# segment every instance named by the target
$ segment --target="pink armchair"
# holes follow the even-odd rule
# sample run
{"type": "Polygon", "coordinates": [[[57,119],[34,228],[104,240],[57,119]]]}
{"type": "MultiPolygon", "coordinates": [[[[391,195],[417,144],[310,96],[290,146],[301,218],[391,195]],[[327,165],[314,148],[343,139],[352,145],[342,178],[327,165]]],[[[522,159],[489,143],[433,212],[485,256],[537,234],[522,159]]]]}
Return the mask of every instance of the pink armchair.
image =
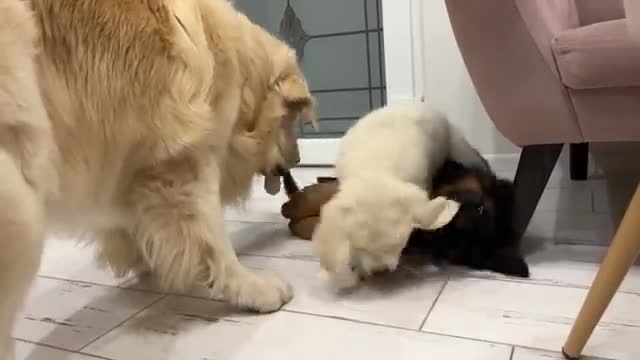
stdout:
{"type": "MultiPolygon", "coordinates": [[[[522,149],[515,180],[517,205],[516,226],[522,236],[529,223],[564,144],[571,144],[570,166],[572,179],[585,179],[587,174],[588,142],[640,141],[640,39],[631,35],[622,0],[445,0],[451,23],[464,60],[482,102],[499,131],[522,149]]],[[[564,350],[568,357],[578,356],[627,271],[640,251],[640,186],[619,228],[564,350]]],[[[635,35],[640,37],[640,7],[637,0],[627,0],[627,5],[635,6],[633,24],[635,35]]]]}
{"type": "Polygon", "coordinates": [[[482,102],[499,131],[515,144],[524,147],[515,181],[520,188],[518,226],[524,233],[564,143],[571,144],[571,173],[573,179],[585,179],[587,171],[587,143],[607,141],[640,141],[640,42],[634,42],[627,29],[622,0],[485,0],[481,1],[447,0],[446,2],[454,32],[464,60],[482,102]]]}

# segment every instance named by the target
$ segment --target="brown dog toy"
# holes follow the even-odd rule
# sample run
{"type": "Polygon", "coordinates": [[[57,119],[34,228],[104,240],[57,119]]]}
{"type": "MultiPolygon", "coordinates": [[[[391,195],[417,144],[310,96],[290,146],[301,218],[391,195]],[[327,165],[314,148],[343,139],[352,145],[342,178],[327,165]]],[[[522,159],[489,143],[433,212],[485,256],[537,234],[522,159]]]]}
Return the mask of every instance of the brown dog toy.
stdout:
{"type": "Polygon", "coordinates": [[[322,177],[318,177],[318,183],[306,186],[301,191],[290,173],[286,173],[283,177],[284,187],[290,199],[281,207],[281,213],[285,218],[289,219],[289,230],[296,236],[307,240],[311,240],[313,232],[319,220],[321,207],[329,201],[338,190],[338,183],[336,178],[322,177]]]}

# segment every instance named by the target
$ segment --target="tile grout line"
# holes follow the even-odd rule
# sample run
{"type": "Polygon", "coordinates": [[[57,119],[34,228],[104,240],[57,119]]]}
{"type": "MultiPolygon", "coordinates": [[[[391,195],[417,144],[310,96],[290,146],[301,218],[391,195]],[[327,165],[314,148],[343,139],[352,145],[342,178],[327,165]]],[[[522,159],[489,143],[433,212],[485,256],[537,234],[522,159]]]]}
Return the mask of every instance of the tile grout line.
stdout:
{"type": "Polygon", "coordinates": [[[421,330],[423,329],[428,319],[436,305],[441,296],[445,289],[449,281],[450,277],[447,277],[447,278],[443,283],[436,297],[430,307],[426,315],[422,321],[418,329],[421,330]]]}
{"type": "MultiPolygon", "coordinates": [[[[428,331],[415,329],[392,325],[386,325],[362,320],[352,319],[336,316],[325,315],[296,310],[283,309],[279,311],[302,315],[303,315],[348,322],[359,324],[405,331],[422,334],[426,334],[463,340],[478,342],[488,344],[505,346],[509,347],[518,348],[551,353],[560,354],[560,352],[543,348],[539,348],[525,345],[521,345],[475,338],[432,331],[428,331]]],[[[592,360],[616,360],[616,359],[597,357],[591,357],[592,360]]]]}
{"type": "MultiPolygon", "coordinates": [[[[364,325],[372,326],[433,335],[478,342],[533,350],[558,353],[555,351],[543,348],[538,348],[530,346],[513,344],[496,341],[474,338],[432,331],[428,331],[403,327],[399,326],[376,323],[363,320],[353,319],[337,316],[325,315],[321,314],[289,309],[283,309],[279,311],[290,313],[348,322],[364,325]]],[[[28,340],[17,338],[21,341],[52,348],[58,350],[96,357],[96,355],[81,352],[86,348],[147,309],[169,296],[180,296],[205,301],[211,301],[220,303],[224,303],[223,301],[205,298],[193,295],[179,294],[163,294],[160,298],[142,309],[90,342],[79,350],[75,351],[57,347],[55,346],[42,344],[28,340]]],[[[593,358],[593,360],[616,360],[608,358],[593,358]]],[[[109,285],[92,284],[94,285],[117,288],[117,287],[109,285]]],[[[89,282],[76,281],[76,282],[93,284],[89,282]]],[[[97,356],[99,358],[110,360],[110,359],[97,356]]]]}
{"type": "MultiPolygon", "coordinates": [[[[566,288],[587,290],[591,287],[586,285],[566,284],[557,284],[531,281],[515,280],[504,278],[495,278],[465,273],[463,278],[470,279],[503,282],[521,284],[533,286],[542,286],[560,288],[566,288]]],[[[199,298],[196,296],[190,296],[185,294],[173,293],[163,293],[157,290],[132,288],[123,286],[106,284],[83,280],[77,280],[47,275],[36,275],[42,278],[70,282],[83,283],[92,285],[147,293],[186,296],[199,298]]],[[[305,259],[286,257],[271,255],[260,255],[238,254],[238,256],[247,256],[265,258],[315,263],[319,262],[309,259],[305,259]]],[[[618,290],[616,294],[625,294],[629,295],[640,296],[640,292],[637,292],[625,290],[618,290]]],[[[575,261],[579,263],[591,263],[584,261],[575,261]]]]}
{"type": "MultiPolygon", "coordinates": [[[[418,332],[429,334],[460,339],[485,343],[490,344],[508,346],[514,348],[514,353],[516,348],[538,351],[543,352],[548,352],[561,355],[561,350],[550,350],[546,348],[540,348],[531,346],[514,344],[496,341],[492,341],[483,339],[472,338],[468,337],[449,334],[431,331],[420,331],[418,332]]],[[[618,360],[612,358],[590,357],[589,360],[618,360]]]]}
{"type": "Polygon", "coordinates": [[[116,329],[118,328],[144,311],[155,305],[166,298],[166,297],[170,295],[164,294],[157,299],[133,314],[113,327],[89,342],[78,350],[78,353],[93,356],[92,354],[88,353],[82,353],[85,349],[116,329]]]}
{"type": "MultiPolygon", "coordinates": [[[[531,280],[531,282],[520,280],[514,280],[506,278],[505,279],[493,278],[489,278],[470,274],[466,274],[465,279],[482,280],[494,281],[510,283],[521,284],[535,286],[542,286],[558,288],[565,288],[584,290],[589,290],[591,286],[584,285],[568,284],[557,284],[549,283],[535,282],[535,280],[531,280]]],[[[640,296],[640,292],[635,292],[623,290],[618,290],[615,294],[625,294],[629,295],[640,296]]]]}
{"type": "MultiPolygon", "coordinates": [[[[500,282],[514,284],[520,284],[532,286],[542,286],[554,288],[583,290],[589,290],[591,286],[583,286],[571,284],[562,285],[556,284],[550,284],[535,282],[530,282],[506,279],[489,278],[481,277],[482,276],[467,275],[464,279],[500,282]]],[[[208,300],[220,302],[224,302],[225,301],[217,300],[194,294],[167,293],[167,295],[172,295],[204,300],[208,300]]],[[[634,296],[640,296],[640,293],[620,290],[615,294],[622,294],[634,296]]],[[[306,260],[290,259],[289,260],[305,261],[306,260]]],[[[443,287],[438,295],[439,297],[444,288],[443,287]]],[[[446,280],[447,285],[450,279],[446,280]]],[[[260,269],[252,269],[255,270],[262,270],[260,269]]]]}
{"type": "Polygon", "coordinates": [[[18,341],[42,347],[60,351],[71,354],[76,354],[91,357],[96,359],[107,360],[114,360],[109,358],[108,358],[101,356],[88,354],[79,352],[80,351],[71,350],[56,346],[48,344],[39,343],[31,340],[29,340],[18,338],[14,338],[15,341],[18,341]]]}
{"type": "Polygon", "coordinates": [[[128,287],[123,286],[100,283],[90,281],[69,279],[65,278],[47,275],[37,275],[37,277],[47,279],[60,281],[65,282],[85,284],[91,285],[122,290],[133,291],[141,293],[161,295],[172,295],[174,294],[164,293],[159,291],[147,289],[140,289],[128,287]]]}
{"type": "Polygon", "coordinates": [[[299,310],[287,309],[283,309],[279,311],[301,315],[305,315],[309,316],[342,321],[365,325],[373,326],[408,331],[421,333],[422,332],[418,329],[409,328],[395,325],[389,325],[372,322],[364,320],[353,319],[339,316],[326,315],[299,310]]]}

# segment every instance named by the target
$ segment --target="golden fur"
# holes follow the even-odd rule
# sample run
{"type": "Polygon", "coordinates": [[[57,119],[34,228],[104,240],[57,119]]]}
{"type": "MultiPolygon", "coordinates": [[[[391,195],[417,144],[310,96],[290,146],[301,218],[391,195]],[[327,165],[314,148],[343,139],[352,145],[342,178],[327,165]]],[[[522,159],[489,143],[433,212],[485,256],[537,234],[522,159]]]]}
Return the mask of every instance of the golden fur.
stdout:
{"type": "Polygon", "coordinates": [[[11,359],[10,332],[15,316],[38,266],[46,225],[63,232],[90,232],[99,244],[99,261],[121,275],[151,271],[163,290],[182,291],[199,284],[209,284],[214,294],[236,305],[261,312],[276,311],[293,296],[289,284],[274,275],[253,273],[240,264],[224,233],[223,204],[245,199],[255,174],[271,175],[278,167],[289,168],[300,160],[294,134],[300,114],[312,116],[313,100],[296,61],[295,52],[236,11],[226,0],[0,0],[0,200],[3,208],[0,223],[0,360],[11,359]]]}

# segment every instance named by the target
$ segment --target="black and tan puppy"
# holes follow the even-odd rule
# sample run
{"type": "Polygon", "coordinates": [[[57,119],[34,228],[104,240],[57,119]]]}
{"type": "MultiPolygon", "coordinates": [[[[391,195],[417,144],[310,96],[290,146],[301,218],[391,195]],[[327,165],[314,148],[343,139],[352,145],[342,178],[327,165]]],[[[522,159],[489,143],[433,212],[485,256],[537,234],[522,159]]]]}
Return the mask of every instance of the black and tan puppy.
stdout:
{"type": "Polygon", "coordinates": [[[465,266],[475,269],[493,271],[511,276],[529,277],[529,268],[520,251],[520,240],[515,231],[513,223],[515,207],[513,182],[498,178],[494,173],[483,170],[467,168],[453,161],[447,161],[433,180],[432,188],[433,196],[445,196],[462,204],[460,210],[449,224],[435,231],[414,230],[405,249],[403,254],[419,254],[430,255],[436,264],[443,263],[465,266]]]}

